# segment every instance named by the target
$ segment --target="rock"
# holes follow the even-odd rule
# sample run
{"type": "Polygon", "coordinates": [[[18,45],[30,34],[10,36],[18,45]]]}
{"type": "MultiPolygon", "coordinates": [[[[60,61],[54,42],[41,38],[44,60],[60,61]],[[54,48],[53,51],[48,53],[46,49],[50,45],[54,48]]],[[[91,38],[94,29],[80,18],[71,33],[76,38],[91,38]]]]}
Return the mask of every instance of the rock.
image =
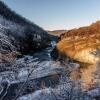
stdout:
{"type": "Polygon", "coordinates": [[[49,88],[43,90],[39,90],[32,94],[26,95],[17,99],[18,100],[56,100],[55,96],[52,94],[49,88]]]}
{"type": "Polygon", "coordinates": [[[56,46],[51,52],[51,57],[55,60],[57,60],[59,56],[58,49],[57,51],[56,46]]]}
{"type": "MultiPolygon", "coordinates": [[[[6,93],[4,97],[5,100],[8,99],[6,100],[11,100],[15,98],[18,94],[21,94],[17,97],[30,93],[35,92],[35,91],[46,87],[50,87],[54,88],[59,82],[59,79],[62,74],[63,76],[64,70],[64,68],[60,67],[58,66],[60,65],[55,65],[55,62],[53,65],[53,61],[49,61],[39,62],[41,63],[37,62],[36,64],[35,60],[37,60],[31,56],[24,56],[26,57],[16,60],[16,62],[12,64],[5,64],[7,63],[0,64],[0,84],[2,84],[2,82],[6,80],[8,83],[8,85],[6,93]]],[[[2,91],[0,92],[4,95],[2,92],[2,91]]],[[[1,87],[4,88],[6,87],[1,87]]]]}
{"type": "Polygon", "coordinates": [[[100,100],[100,88],[96,88],[94,89],[93,89],[87,92],[87,94],[91,96],[93,98],[97,100],[100,100]]]}
{"type": "Polygon", "coordinates": [[[57,86],[59,87],[53,88],[47,88],[39,90],[31,94],[25,95],[21,97],[20,97],[16,100],[28,100],[26,99],[33,100],[92,100],[92,98],[83,92],[83,93],[75,87],[74,86],[72,92],[70,86],[71,88],[71,86],[67,84],[63,84],[61,85],[57,86]]]}

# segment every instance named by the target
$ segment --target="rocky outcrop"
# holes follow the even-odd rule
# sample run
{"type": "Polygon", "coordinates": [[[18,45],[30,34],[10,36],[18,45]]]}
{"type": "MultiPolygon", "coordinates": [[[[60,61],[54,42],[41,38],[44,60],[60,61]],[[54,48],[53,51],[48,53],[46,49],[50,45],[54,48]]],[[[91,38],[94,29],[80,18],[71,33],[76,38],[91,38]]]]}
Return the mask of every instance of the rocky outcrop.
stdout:
{"type": "Polygon", "coordinates": [[[93,98],[97,100],[99,100],[100,98],[100,88],[97,88],[93,89],[87,92],[88,94],[89,95],[93,98]]]}
{"type": "Polygon", "coordinates": [[[45,31],[41,28],[35,24],[31,22],[17,14],[6,6],[1,0],[0,2],[0,52],[1,50],[1,49],[5,51],[5,50],[12,51],[14,48],[23,53],[34,52],[37,50],[43,49],[44,48],[48,46],[49,44],[50,46],[50,37],[47,33],[46,31],[45,31]]]}

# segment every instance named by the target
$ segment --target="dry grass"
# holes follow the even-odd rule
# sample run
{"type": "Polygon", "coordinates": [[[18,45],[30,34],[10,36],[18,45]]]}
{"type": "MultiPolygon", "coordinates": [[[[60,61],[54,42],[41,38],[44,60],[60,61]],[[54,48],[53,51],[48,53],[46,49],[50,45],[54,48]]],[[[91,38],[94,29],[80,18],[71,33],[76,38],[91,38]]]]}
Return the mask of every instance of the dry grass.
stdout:
{"type": "Polygon", "coordinates": [[[20,53],[15,51],[8,53],[0,53],[0,63],[11,63],[15,61],[18,55],[20,55],[20,53]]]}
{"type": "Polygon", "coordinates": [[[59,54],[63,54],[63,55],[69,56],[70,58],[74,59],[74,60],[81,61],[82,62],[83,59],[85,60],[85,62],[83,61],[84,63],[87,63],[89,61],[91,63],[91,61],[90,60],[92,60],[92,63],[93,63],[93,59],[95,58],[91,56],[91,54],[88,53],[95,51],[97,48],[100,48],[100,21],[97,22],[91,25],[86,27],[82,27],[78,29],[69,30],[69,31],[61,35],[61,40],[57,43],[57,48],[59,52],[59,54]],[[86,62],[86,59],[88,59],[88,61],[86,62]],[[86,56],[89,56],[89,59],[86,56]],[[84,58],[85,56],[86,58],[84,58]],[[83,54],[83,53],[85,53],[83,54]],[[76,58],[78,58],[76,59],[76,58]],[[80,56],[79,56],[80,55],[80,56]],[[83,58],[82,58],[83,57],[83,58]],[[81,58],[82,58],[82,59],[81,58]]]}

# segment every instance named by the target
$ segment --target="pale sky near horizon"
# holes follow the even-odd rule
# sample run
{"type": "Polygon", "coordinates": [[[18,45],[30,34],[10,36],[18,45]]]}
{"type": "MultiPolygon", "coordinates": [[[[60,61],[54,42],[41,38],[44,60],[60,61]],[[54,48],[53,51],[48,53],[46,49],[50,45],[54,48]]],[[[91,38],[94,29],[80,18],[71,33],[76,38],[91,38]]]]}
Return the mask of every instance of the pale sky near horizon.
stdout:
{"type": "Polygon", "coordinates": [[[100,20],[100,0],[1,0],[4,1],[10,8],[18,13],[23,16],[40,26],[44,28],[46,30],[52,30],[67,29],[71,29],[77,27],[88,25],[98,20],[100,20]]]}

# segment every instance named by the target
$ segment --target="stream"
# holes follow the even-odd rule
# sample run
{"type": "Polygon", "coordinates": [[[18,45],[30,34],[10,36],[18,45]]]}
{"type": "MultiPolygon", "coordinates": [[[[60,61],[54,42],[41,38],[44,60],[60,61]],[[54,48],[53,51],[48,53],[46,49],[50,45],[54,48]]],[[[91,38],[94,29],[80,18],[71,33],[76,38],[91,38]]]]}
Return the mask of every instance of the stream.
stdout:
{"type": "MultiPolygon", "coordinates": [[[[83,91],[86,91],[90,89],[95,87],[99,87],[100,83],[100,70],[99,66],[100,64],[98,61],[96,64],[92,65],[92,64],[78,63],[79,64],[80,64],[80,68],[76,69],[78,70],[72,71],[71,75],[70,73],[70,78],[73,80],[77,81],[81,81],[81,87],[83,91]]],[[[53,61],[50,55],[50,53],[54,48],[56,44],[56,42],[54,41],[51,42],[51,47],[48,48],[44,50],[38,55],[38,53],[37,53],[32,56],[35,56],[39,58],[38,60],[42,61],[43,62],[47,61],[49,62],[48,65],[49,63],[48,67],[49,65],[52,66],[52,61],[53,61]]],[[[65,65],[60,63],[59,61],[54,61],[53,64],[55,64],[57,66],[62,66],[66,68],[67,68],[66,63],[65,65]]]]}
{"type": "MultiPolygon", "coordinates": [[[[99,87],[100,83],[100,70],[99,66],[100,64],[98,61],[97,63],[93,65],[82,63],[77,63],[80,64],[80,68],[76,69],[78,70],[72,71],[71,75],[70,73],[70,78],[73,80],[77,81],[81,81],[81,87],[83,91],[87,91],[87,90],[95,87],[99,87]]],[[[52,61],[53,61],[50,55],[50,53],[53,49],[55,47],[56,43],[57,42],[53,41],[51,43],[51,47],[48,48],[39,53],[39,54],[37,53],[33,55],[34,57],[38,58],[38,60],[43,62],[47,61],[46,64],[47,62],[49,67],[49,65],[52,66],[52,61]]],[[[66,68],[67,68],[67,67],[66,63],[65,65],[60,63],[59,61],[54,61],[53,64],[55,64],[57,66],[62,66],[66,68]]]]}

